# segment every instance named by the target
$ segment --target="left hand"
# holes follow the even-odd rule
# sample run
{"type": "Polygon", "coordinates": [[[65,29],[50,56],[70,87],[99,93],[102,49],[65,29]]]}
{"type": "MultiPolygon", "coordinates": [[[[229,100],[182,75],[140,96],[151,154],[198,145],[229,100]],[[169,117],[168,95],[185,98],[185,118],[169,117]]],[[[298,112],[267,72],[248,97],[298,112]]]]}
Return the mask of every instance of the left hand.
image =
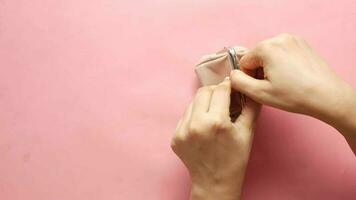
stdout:
{"type": "Polygon", "coordinates": [[[260,106],[256,103],[248,98],[241,114],[233,124],[230,119],[229,114],[231,87],[230,79],[226,79],[222,83],[216,86],[206,86],[199,89],[194,98],[193,101],[185,112],[183,117],[178,124],[175,135],[172,140],[171,146],[173,150],[183,162],[188,169],[192,180],[191,200],[203,199],[205,200],[212,199],[218,199],[222,200],[239,199],[241,192],[245,171],[249,158],[253,135],[255,122],[258,115],[260,106]]]}

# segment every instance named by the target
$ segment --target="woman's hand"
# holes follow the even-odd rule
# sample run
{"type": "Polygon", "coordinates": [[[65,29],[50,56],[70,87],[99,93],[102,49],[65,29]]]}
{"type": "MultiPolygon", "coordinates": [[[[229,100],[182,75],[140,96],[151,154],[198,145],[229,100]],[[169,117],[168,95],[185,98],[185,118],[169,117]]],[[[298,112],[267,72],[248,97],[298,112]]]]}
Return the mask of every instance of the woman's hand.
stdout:
{"type": "Polygon", "coordinates": [[[249,157],[253,135],[255,121],[259,111],[259,105],[249,99],[243,109],[242,113],[236,121],[232,124],[229,114],[231,86],[230,80],[228,79],[216,86],[208,86],[200,88],[196,94],[193,101],[185,112],[183,117],[178,124],[175,135],[172,140],[171,146],[173,150],[183,162],[188,169],[192,180],[192,186],[191,197],[193,200],[202,199],[206,200],[213,199],[227,200],[234,199],[239,199],[246,167],[249,157]]]}
{"type": "Polygon", "coordinates": [[[356,153],[356,93],[348,84],[338,77],[324,60],[300,37],[288,34],[282,34],[276,37],[263,41],[258,44],[239,60],[242,71],[234,70],[231,75],[232,87],[248,96],[261,104],[265,104],[288,111],[310,115],[326,122],[338,129],[345,137],[356,153]],[[264,73],[264,80],[259,80],[247,75],[253,73],[257,68],[262,68],[264,73]]]}
{"type": "Polygon", "coordinates": [[[342,109],[338,109],[345,103],[345,97],[353,93],[350,87],[334,73],[327,63],[301,38],[297,36],[286,34],[282,34],[278,36],[261,42],[252,49],[241,59],[240,65],[244,72],[250,72],[262,67],[264,74],[264,80],[255,79],[240,71],[233,71],[231,78],[233,88],[238,90],[260,103],[270,105],[288,111],[312,115],[319,115],[328,112],[338,113],[342,109]]]}

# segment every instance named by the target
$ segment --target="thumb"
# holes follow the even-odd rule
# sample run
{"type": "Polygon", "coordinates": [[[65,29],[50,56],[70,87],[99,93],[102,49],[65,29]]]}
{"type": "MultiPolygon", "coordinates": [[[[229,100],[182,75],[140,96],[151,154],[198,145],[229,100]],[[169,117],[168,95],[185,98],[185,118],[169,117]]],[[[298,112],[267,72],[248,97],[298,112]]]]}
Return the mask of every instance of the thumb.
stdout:
{"type": "Polygon", "coordinates": [[[239,70],[233,70],[230,75],[231,83],[232,88],[246,95],[256,101],[260,103],[264,103],[267,98],[270,95],[266,92],[270,91],[271,87],[270,82],[266,80],[262,80],[256,79],[239,70]]]}
{"type": "Polygon", "coordinates": [[[261,104],[256,103],[256,102],[249,98],[246,98],[246,103],[243,107],[241,113],[235,122],[235,124],[239,124],[245,126],[249,128],[253,128],[259,114],[261,108],[261,104]]]}

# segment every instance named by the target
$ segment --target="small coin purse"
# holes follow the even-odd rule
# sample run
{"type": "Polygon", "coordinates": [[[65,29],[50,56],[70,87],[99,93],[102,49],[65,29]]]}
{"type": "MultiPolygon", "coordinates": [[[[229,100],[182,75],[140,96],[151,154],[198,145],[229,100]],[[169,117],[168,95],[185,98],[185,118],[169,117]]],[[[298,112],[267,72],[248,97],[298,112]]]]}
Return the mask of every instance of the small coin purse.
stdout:
{"type": "MultiPolygon", "coordinates": [[[[231,48],[225,48],[219,52],[203,56],[195,67],[195,71],[202,85],[206,86],[209,85],[214,85],[218,84],[224,80],[224,78],[230,75],[231,70],[236,69],[240,69],[239,65],[239,61],[242,56],[247,53],[248,48],[242,47],[233,47],[231,48]]],[[[245,97],[240,93],[233,90],[231,95],[230,116],[233,121],[237,120],[236,119],[241,113],[242,108],[245,102],[245,97]]]]}

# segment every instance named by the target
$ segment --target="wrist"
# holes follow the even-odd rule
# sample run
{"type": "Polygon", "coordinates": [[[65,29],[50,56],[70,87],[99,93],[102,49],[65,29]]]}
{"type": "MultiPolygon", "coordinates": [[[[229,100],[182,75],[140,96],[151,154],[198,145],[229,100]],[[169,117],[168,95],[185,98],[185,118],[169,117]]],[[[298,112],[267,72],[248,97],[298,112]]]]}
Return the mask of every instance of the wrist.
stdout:
{"type": "Polygon", "coordinates": [[[321,102],[327,102],[320,111],[315,117],[327,123],[335,128],[339,131],[346,137],[352,135],[356,135],[356,92],[351,86],[346,83],[342,83],[333,91],[329,91],[329,97],[325,97],[324,99],[320,99],[321,102]]]}
{"type": "Polygon", "coordinates": [[[236,200],[240,199],[241,192],[243,183],[243,173],[239,176],[233,175],[227,178],[217,178],[199,179],[195,177],[192,179],[191,200],[214,200],[218,199],[225,200],[236,200]]]}
{"type": "Polygon", "coordinates": [[[236,200],[240,199],[241,191],[241,186],[240,186],[236,184],[220,183],[210,184],[209,185],[205,184],[198,184],[193,182],[192,184],[191,195],[191,200],[214,200],[218,199],[225,200],[236,200]]]}

